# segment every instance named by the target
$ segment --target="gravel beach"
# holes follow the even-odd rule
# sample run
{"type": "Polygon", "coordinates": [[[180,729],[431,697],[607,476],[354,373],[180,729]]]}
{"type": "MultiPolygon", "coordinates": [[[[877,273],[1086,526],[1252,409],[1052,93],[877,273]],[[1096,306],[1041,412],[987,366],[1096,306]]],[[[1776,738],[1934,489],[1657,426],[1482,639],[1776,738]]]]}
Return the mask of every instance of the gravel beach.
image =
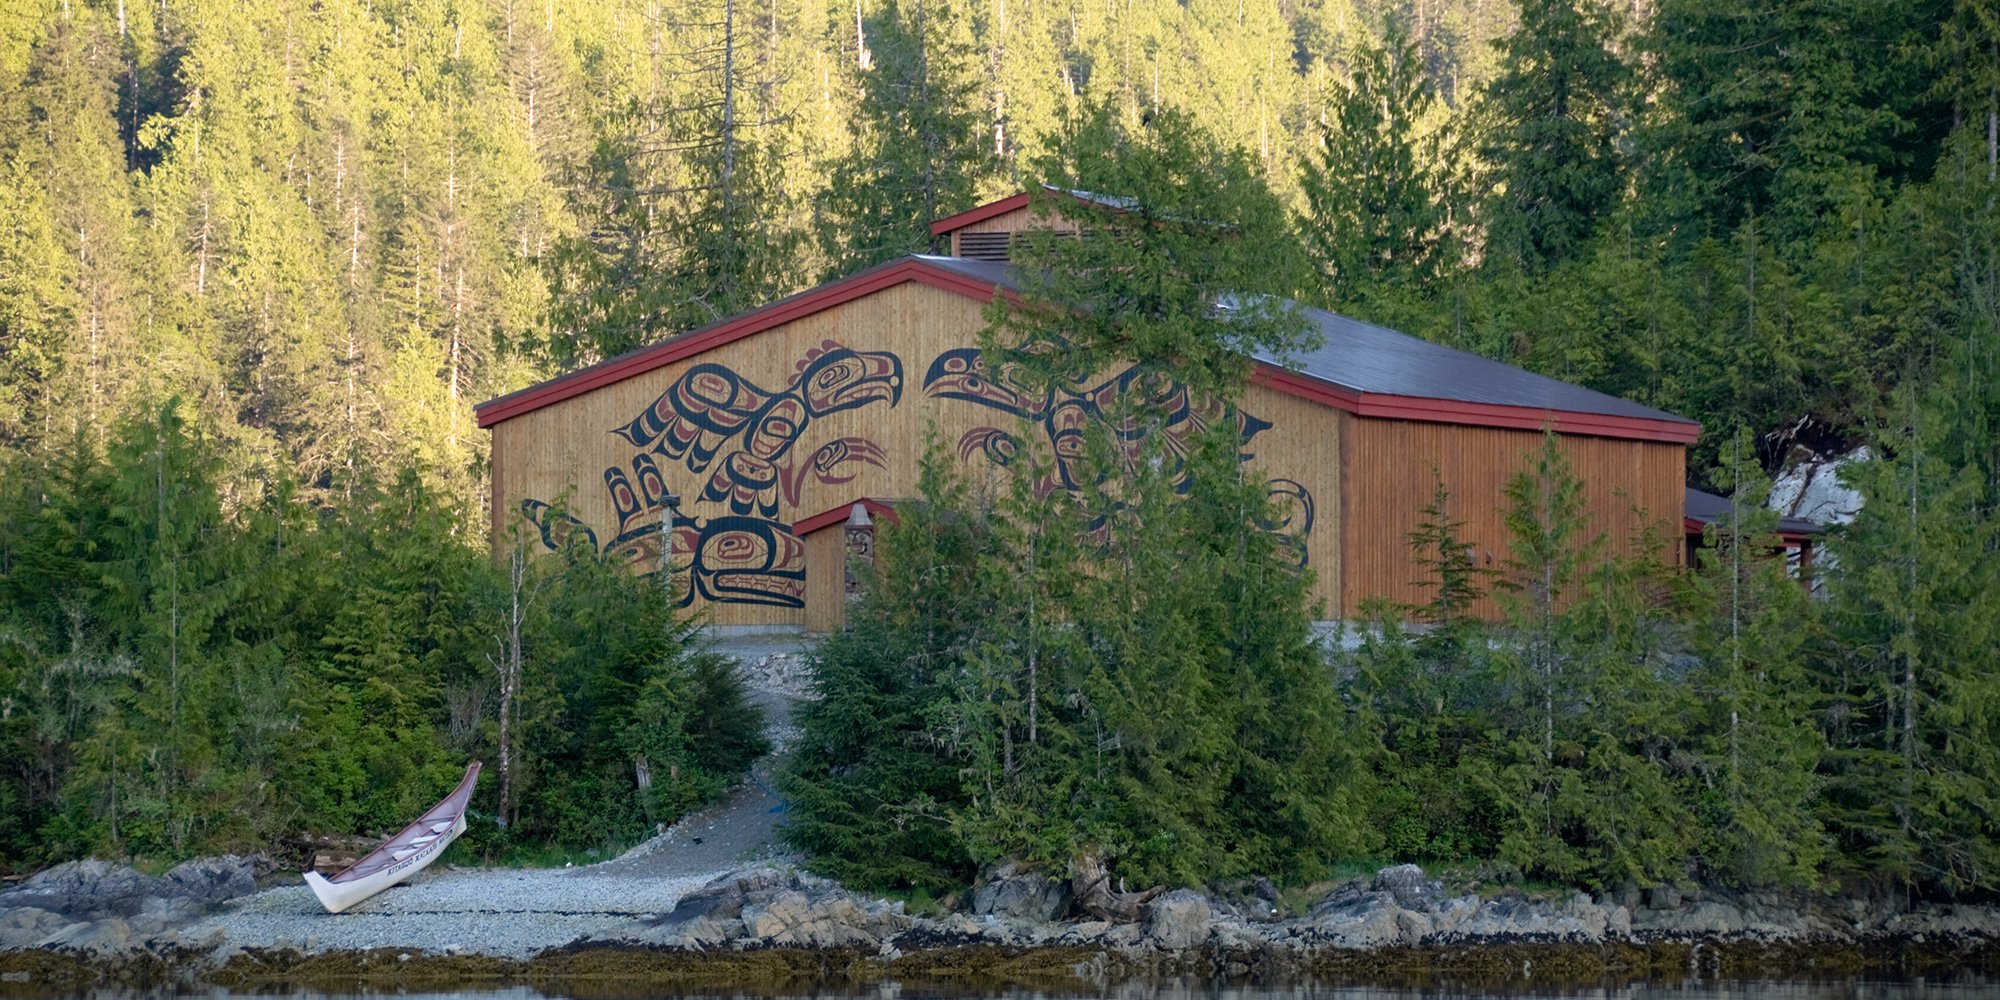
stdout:
{"type": "MultiPolygon", "coordinates": [[[[302,882],[268,888],[177,930],[180,940],[190,945],[231,949],[295,949],[307,953],[382,948],[419,948],[432,953],[476,954],[518,958],[581,940],[619,940],[639,932],[689,892],[748,863],[784,856],[776,834],[785,808],[771,787],[771,756],[755,765],[749,779],[713,808],[691,816],[617,858],[589,866],[557,869],[433,869],[337,915],[326,913],[302,882]]],[[[753,697],[767,712],[767,729],[778,747],[789,741],[791,708],[803,693],[801,682],[789,672],[774,675],[771,658],[788,666],[802,647],[801,636],[780,634],[717,638],[717,650],[738,660],[753,697]]]]}
{"type": "Polygon", "coordinates": [[[640,877],[628,872],[602,872],[592,868],[539,870],[468,870],[425,873],[412,883],[392,888],[342,914],[327,914],[303,883],[266,889],[181,930],[179,937],[190,945],[216,944],[230,949],[297,949],[305,953],[383,948],[418,948],[435,953],[467,953],[519,958],[582,939],[625,936],[619,932],[638,929],[638,920],[670,911],[681,896],[709,881],[716,873],[640,877]]]}

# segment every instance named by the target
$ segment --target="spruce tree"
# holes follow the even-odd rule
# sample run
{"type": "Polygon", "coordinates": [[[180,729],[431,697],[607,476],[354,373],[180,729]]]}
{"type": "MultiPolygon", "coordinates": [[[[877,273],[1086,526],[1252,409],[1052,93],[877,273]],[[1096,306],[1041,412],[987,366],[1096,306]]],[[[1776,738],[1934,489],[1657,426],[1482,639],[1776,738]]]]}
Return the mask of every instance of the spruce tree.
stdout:
{"type": "Polygon", "coordinates": [[[1501,45],[1503,70],[1488,85],[1479,107],[1483,118],[1479,155],[1491,166],[1487,181],[1494,192],[1484,210],[1489,255],[1535,268],[1550,265],[1578,255],[1617,203],[1623,188],[1624,167],[1619,144],[1629,118],[1629,71],[1614,48],[1621,30],[1613,8],[1599,0],[1524,0],[1518,27],[1501,45]]]}
{"type": "Polygon", "coordinates": [[[820,242],[828,263],[825,277],[834,278],[903,254],[932,251],[931,221],[971,206],[983,180],[992,173],[993,157],[979,126],[970,40],[966,25],[950,6],[927,0],[893,1],[869,19],[872,66],[860,72],[859,137],[846,157],[831,164],[820,204],[820,242]]]}
{"type": "Polygon", "coordinates": [[[1362,42],[1352,57],[1351,80],[1324,115],[1316,152],[1307,156],[1299,181],[1309,210],[1297,222],[1305,243],[1325,282],[1323,298],[1344,308],[1367,311],[1378,298],[1421,295],[1442,271],[1446,211],[1440,192],[1443,180],[1435,100],[1414,43],[1396,21],[1390,20],[1379,41],[1362,42]]]}
{"type": "Polygon", "coordinates": [[[2000,800],[2000,754],[1990,736],[1997,726],[1990,653],[1996,610],[1995,525],[1985,498],[1991,481],[1978,466],[1953,460],[1947,382],[1929,393],[1908,385],[1899,392],[1903,413],[1875,439],[1882,456],[1848,473],[1865,500],[1861,511],[1830,545],[1835,647],[1830,651],[1837,696],[1829,709],[1832,770],[1828,820],[1850,865],[1909,884],[1939,885],[1954,892],[1992,886],[2000,875],[1991,807],[2000,800]]]}
{"type": "Polygon", "coordinates": [[[1702,814],[1701,860],[1712,877],[1748,884],[1806,885],[1815,881],[1827,847],[1815,811],[1820,785],[1815,775],[1822,740],[1810,723],[1814,689],[1804,655],[1816,629],[1812,606],[1799,581],[1788,576],[1782,541],[1775,534],[1777,516],[1764,506],[1770,487],[1758,467],[1752,436],[1740,429],[1728,446],[1718,485],[1731,491],[1729,514],[1706,529],[1699,565],[1701,602],[1690,626],[1700,665],[1684,682],[1692,687],[1699,713],[1692,735],[1701,757],[1686,793],[1702,814]]]}

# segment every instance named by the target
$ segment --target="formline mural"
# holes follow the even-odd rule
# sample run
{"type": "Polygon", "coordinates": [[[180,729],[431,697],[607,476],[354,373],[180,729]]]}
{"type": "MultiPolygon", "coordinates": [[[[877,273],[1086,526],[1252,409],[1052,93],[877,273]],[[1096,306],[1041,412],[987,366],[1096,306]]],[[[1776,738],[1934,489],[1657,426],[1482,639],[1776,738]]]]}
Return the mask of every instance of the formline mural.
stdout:
{"type": "MultiPolygon", "coordinates": [[[[627,459],[604,470],[601,479],[616,520],[605,542],[595,528],[542,498],[522,499],[518,508],[551,551],[575,544],[659,573],[665,500],[671,479],[686,500],[667,541],[680,605],[701,601],[803,608],[805,589],[805,545],[779,513],[795,515],[806,484],[845,485],[872,468],[889,471],[893,459],[873,438],[841,435],[800,454],[800,443],[815,423],[832,414],[872,406],[893,409],[903,400],[903,363],[894,353],[858,351],[829,339],[806,353],[783,388],[769,389],[714,361],[693,365],[630,422],[607,430],[633,450],[627,459]]],[[[1079,383],[1031,393],[1018,369],[989,373],[978,347],[947,349],[930,364],[923,385],[927,398],[968,402],[1024,418],[1043,432],[1057,470],[1039,489],[1075,491],[1086,430],[1132,393],[1167,417],[1157,429],[1176,465],[1177,487],[1187,489],[1183,466],[1198,433],[1233,421],[1244,450],[1272,424],[1217,400],[1204,400],[1163,371],[1136,365],[1093,385],[1079,383]]],[[[1314,515],[1312,494],[1298,482],[1280,478],[1270,484],[1278,517],[1264,528],[1285,537],[1303,566],[1314,515]]],[[[1007,465],[1024,446],[1012,432],[994,425],[966,431],[957,444],[959,454],[1007,465]]],[[[1156,427],[1120,429],[1122,444],[1136,449],[1156,427]]]]}

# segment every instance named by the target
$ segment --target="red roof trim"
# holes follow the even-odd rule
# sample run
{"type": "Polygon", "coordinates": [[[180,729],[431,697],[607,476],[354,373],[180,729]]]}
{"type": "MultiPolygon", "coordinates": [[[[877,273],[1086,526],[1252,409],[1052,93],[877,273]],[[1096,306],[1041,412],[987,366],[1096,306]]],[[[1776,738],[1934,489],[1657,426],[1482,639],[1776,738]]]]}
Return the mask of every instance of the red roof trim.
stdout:
{"type": "Polygon", "coordinates": [[[1694,423],[1420,397],[1360,392],[1260,361],[1252,375],[1253,382],[1364,417],[1531,430],[1552,429],[1561,433],[1686,444],[1698,439],[1701,425],[1694,423]]]}
{"type": "MultiPolygon", "coordinates": [[[[631,377],[673,363],[909,280],[985,302],[1001,291],[998,286],[913,259],[903,259],[809,290],[741,315],[477,405],[477,425],[484,428],[631,377]]],[[[1685,444],[1697,440],[1701,426],[1695,423],[1360,392],[1264,362],[1256,363],[1252,382],[1364,417],[1534,430],[1550,428],[1562,433],[1685,444]]]]}
{"type": "Polygon", "coordinates": [[[821,513],[797,522],[792,527],[792,532],[795,536],[802,537],[843,522],[850,516],[853,505],[859,503],[873,516],[896,520],[896,512],[889,502],[866,497],[860,497],[831,508],[821,513]]]}
{"type": "Polygon", "coordinates": [[[956,230],[1026,207],[1031,202],[1031,192],[1025,192],[983,205],[933,221],[930,230],[933,236],[941,236],[956,230]]]}
{"type": "Polygon", "coordinates": [[[997,287],[913,260],[905,259],[809,290],[752,311],[488,401],[474,407],[479,427],[486,428],[532,411],[719,347],[774,327],[908,281],[915,281],[979,300],[991,299],[997,287]]]}

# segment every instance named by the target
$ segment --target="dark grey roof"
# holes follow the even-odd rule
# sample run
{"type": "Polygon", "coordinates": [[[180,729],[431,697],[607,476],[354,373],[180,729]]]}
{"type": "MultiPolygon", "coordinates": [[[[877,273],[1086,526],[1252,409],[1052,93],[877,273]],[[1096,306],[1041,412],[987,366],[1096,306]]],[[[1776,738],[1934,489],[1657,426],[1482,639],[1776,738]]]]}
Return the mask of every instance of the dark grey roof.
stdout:
{"type": "MultiPolygon", "coordinates": [[[[1706,524],[1716,523],[1731,514],[1732,502],[1729,498],[1688,487],[1685,491],[1684,511],[1687,518],[1706,524]]],[[[1819,534],[1824,532],[1823,526],[1807,520],[1797,518],[1781,517],[1778,522],[1776,531],[1788,534],[1819,534]]]]}
{"type": "MultiPolygon", "coordinates": [[[[1294,371],[1330,385],[1362,392],[1694,424],[1692,420],[1318,308],[1300,307],[1320,335],[1320,346],[1285,359],[1259,353],[1258,359],[1294,371]]],[[[926,255],[922,260],[980,281],[1012,289],[1020,287],[1010,264],[926,255]]]]}

